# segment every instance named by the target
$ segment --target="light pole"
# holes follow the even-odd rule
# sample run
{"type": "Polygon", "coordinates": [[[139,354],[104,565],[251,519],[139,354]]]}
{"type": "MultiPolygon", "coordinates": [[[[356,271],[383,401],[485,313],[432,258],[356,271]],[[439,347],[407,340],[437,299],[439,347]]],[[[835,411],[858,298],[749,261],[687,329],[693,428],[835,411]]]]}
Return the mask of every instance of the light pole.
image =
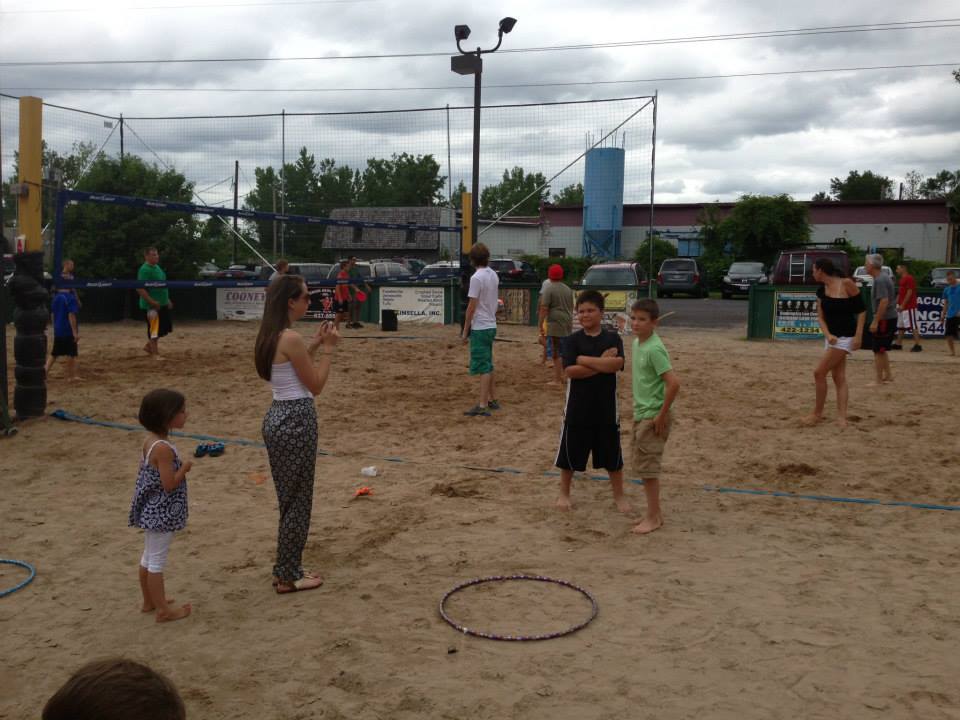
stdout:
{"type": "MultiPolygon", "coordinates": [[[[471,246],[476,242],[478,226],[479,202],[479,156],[481,97],[482,54],[495,52],[501,45],[504,34],[511,32],[517,21],[511,17],[505,17],[499,21],[497,44],[492,48],[484,50],[477,46],[476,51],[464,51],[460,44],[470,36],[471,31],[468,25],[455,25],[454,33],[460,55],[451,56],[451,71],[463,75],[473,74],[475,79],[474,88],[473,156],[472,161],[471,217],[470,221],[471,233],[470,242],[471,246]]],[[[466,257],[461,246],[461,270],[462,280],[465,281],[466,257]]]]}

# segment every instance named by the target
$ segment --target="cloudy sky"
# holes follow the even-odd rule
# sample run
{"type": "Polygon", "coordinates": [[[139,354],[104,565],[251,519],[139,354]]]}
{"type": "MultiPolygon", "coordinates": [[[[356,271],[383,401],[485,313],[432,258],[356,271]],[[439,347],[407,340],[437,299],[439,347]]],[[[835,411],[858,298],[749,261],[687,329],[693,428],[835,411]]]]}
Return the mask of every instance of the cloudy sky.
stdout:
{"type": "MultiPolygon", "coordinates": [[[[484,110],[481,165],[484,184],[516,164],[551,177],[573,162],[553,183],[554,190],[582,178],[582,162],[573,163],[587,145],[620,126],[607,142],[627,149],[627,202],[648,200],[653,107],[644,97],[657,93],[656,186],[657,202],[731,200],[744,193],[786,193],[805,200],[851,169],[872,170],[900,181],[911,168],[925,175],[960,167],[960,88],[950,71],[960,67],[960,8],[954,0],[918,0],[908,5],[858,0],[674,2],[532,0],[470,4],[397,0],[0,0],[0,92],[16,96],[34,94],[51,103],[125,119],[125,150],[178,168],[196,182],[206,202],[226,202],[235,159],[241,162],[241,193],[250,187],[255,167],[292,160],[299,148],[353,166],[393,152],[432,153],[452,180],[469,179],[473,79],[451,73],[449,55],[456,52],[453,25],[467,23],[473,32],[465,47],[494,46],[498,19],[511,14],[519,20],[496,54],[484,56],[484,106],[636,98],[618,101],[484,110]],[[24,62],[216,59],[256,58],[248,62],[16,65],[24,62]],[[284,110],[288,118],[144,119],[177,116],[276,114],[284,110]],[[332,115],[307,114],[422,108],[440,108],[423,112],[332,115]],[[530,51],[534,48],[622,43],[621,47],[530,51]],[[344,56],[437,53],[429,56],[350,59],[344,56]],[[743,34],[764,35],[740,40],[717,37],[743,34]],[[865,24],[878,30],[851,32],[865,24]]],[[[63,152],[79,139],[119,151],[118,122],[48,107],[44,119],[45,139],[63,152]]],[[[16,102],[0,97],[4,175],[8,174],[15,142],[16,102]]]]}

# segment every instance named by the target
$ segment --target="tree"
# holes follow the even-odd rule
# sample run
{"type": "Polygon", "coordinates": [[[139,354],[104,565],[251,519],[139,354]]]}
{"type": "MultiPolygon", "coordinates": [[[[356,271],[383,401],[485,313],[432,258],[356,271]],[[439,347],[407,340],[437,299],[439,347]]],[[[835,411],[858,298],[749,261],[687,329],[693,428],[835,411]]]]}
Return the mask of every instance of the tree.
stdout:
{"type": "Polygon", "coordinates": [[[450,200],[453,207],[458,210],[462,210],[462,194],[468,192],[468,190],[462,179],[456,187],[450,200]]]}
{"type": "MultiPolygon", "coordinates": [[[[50,150],[46,141],[41,140],[41,169],[45,184],[42,196],[42,226],[46,227],[54,219],[56,208],[56,194],[58,187],[75,188],[83,172],[87,168],[97,148],[93,143],[75,142],[70,153],[63,155],[54,150],[50,150]]],[[[10,205],[9,196],[9,184],[19,181],[19,152],[14,150],[14,163],[9,183],[2,184],[2,201],[10,205]]]]}
{"type": "Polygon", "coordinates": [[[359,192],[355,204],[360,206],[379,207],[407,207],[436,206],[444,203],[442,192],[447,177],[439,174],[440,166],[431,154],[416,156],[405,153],[393,154],[390,159],[371,158],[367,160],[367,166],[362,175],[359,192]]]}
{"type": "Polygon", "coordinates": [[[480,199],[480,213],[483,217],[496,218],[510,211],[512,215],[539,215],[540,204],[549,198],[549,187],[544,176],[540,173],[525,174],[523,168],[516,166],[511,170],[505,170],[501,182],[483,189],[480,199]]]}
{"type": "Polygon", "coordinates": [[[862,172],[851,170],[845,180],[836,177],[831,179],[830,192],[834,199],[841,201],[875,201],[893,199],[893,182],[890,178],[876,174],[869,170],[862,172]]]}
{"type": "Polygon", "coordinates": [[[815,194],[811,199],[812,202],[823,202],[830,201],[831,199],[828,194],[824,191],[820,191],[815,194]]]}
{"type": "Polygon", "coordinates": [[[652,271],[650,268],[650,255],[651,247],[649,235],[638,247],[634,255],[634,260],[655,277],[663,261],[668,258],[676,257],[678,253],[677,248],[670,242],[661,238],[658,232],[654,232],[653,237],[653,260],[652,271]]]}
{"type": "Polygon", "coordinates": [[[725,258],[731,260],[751,260],[770,264],[784,248],[809,243],[810,229],[807,207],[795,201],[786,194],[774,196],[745,195],[740,198],[728,216],[719,222],[714,214],[706,214],[701,219],[701,236],[704,240],[705,255],[725,258]]]}
{"type": "Polygon", "coordinates": [[[553,196],[553,203],[558,206],[582,206],[584,203],[584,189],[582,183],[575,183],[567,186],[561,189],[560,193],[553,196]]]}
{"type": "Polygon", "coordinates": [[[903,199],[910,200],[920,199],[921,195],[921,187],[924,181],[923,177],[917,170],[911,170],[906,173],[904,181],[904,188],[903,199]]]}
{"type": "MultiPolygon", "coordinates": [[[[137,267],[143,262],[143,250],[150,245],[156,246],[160,252],[164,269],[171,279],[192,279],[196,277],[197,264],[204,259],[205,252],[197,223],[192,214],[172,211],[150,210],[92,203],[81,203],[65,208],[64,252],[77,263],[78,274],[89,278],[135,277],[137,267]]],[[[174,169],[163,169],[136,156],[127,154],[122,160],[104,155],[97,157],[78,184],[80,190],[191,203],[193,185],[174,169]]]]}

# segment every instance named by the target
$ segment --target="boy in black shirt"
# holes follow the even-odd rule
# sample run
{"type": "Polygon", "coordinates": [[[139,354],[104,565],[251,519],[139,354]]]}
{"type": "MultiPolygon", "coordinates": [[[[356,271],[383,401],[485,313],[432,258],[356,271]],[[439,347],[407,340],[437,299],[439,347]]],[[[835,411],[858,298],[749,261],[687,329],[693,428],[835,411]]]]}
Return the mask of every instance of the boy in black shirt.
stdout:
{"type": "Polygon", "coordinates": [[[585,471],[588,456],[593,455],[593,468],[605,468],[608,472],[615,503],[620,512],[628,513],[632,510],[623,492],[623,460],[621,448],[617,391],[617,373],[624,368],[624,348],[619,334],[602,329],[604,298],[599,292],[588,290],[579,295],[576,306],[577,315],[582,328],[568,337],[563,352],[563,365],[569,382],[564,413],[563,431],[555,464],[561,471],[560,496],[555,504],[560,510],[568,510],[572,507],[570,496],[571,484],[574,471],[585,471]]]}

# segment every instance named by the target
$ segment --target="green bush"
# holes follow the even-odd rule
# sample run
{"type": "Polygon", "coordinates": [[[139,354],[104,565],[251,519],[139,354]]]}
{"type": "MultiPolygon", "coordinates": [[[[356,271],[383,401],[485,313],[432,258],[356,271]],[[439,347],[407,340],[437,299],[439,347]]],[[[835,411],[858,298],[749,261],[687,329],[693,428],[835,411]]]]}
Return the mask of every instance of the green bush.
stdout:
{"type": "Polygon", "coordinates": [[[933,268],[942,266],[944,264],[936,261],[916,260],[908,258],[903,262],[907,267],[908,271],[915,279],[918,286],[926,286],[926,279],[933,268]]]}
{"type": "Polygon", "coordinates": [[[670,242],[661,238],[655,232],[654,236],[653,253],[653,262],[652,273],[649,268],[650,258],[650,245],[649,238],[645,239],[639,246],[634,255],[633,260],[638,263],[655,279],[661,265],[664,260],[670,258],[677,257],[677,248],[670,242]]]}

